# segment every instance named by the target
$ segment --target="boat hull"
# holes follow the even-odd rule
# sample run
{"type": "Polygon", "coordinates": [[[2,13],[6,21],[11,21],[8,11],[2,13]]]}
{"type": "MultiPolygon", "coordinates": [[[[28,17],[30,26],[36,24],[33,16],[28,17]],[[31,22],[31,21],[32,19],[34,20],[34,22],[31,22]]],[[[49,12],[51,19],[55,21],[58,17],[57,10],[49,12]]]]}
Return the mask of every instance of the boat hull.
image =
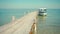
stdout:
{"type": "Polygon", "coordinates": [[[40,13],[37,15],[42,16],[46,16],[48,14],[46,13],[40,13]]]}

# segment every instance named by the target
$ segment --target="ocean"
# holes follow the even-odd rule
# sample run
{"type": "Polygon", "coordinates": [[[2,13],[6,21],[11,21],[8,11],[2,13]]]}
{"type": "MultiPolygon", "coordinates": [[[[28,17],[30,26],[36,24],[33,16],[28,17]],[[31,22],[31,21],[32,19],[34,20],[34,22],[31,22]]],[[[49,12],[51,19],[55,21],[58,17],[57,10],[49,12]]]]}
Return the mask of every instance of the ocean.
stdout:
{"type": "Polygon", "coordinates": [[[16,20],[18,19],[31,12],[35,10],[33,9],[0,9],[0,26],[4,25],[11,22],[12,20],[12,16],[14,16],[16,20]]]}
{"type": "Polygon", "coordinates": [[[38,17],[37,30],[37,34],[60,34],[60,9],[47,9],[47,16],[40,16],[38,17]]]}
{"type": "MultiPolygon", "coordinates": [[[[38,16],[37,25],[37,34],[60,34],[60,9],[47,9],[47,16],[42,17],[44,16],[38,16]]],[[[0,9],[0,26],[2,26],[6,24],[11,22],[12,20],[12,16],[15,16],[16,19],[18,19],[29,13],[34,11],[38,9],[0,9]]]]}

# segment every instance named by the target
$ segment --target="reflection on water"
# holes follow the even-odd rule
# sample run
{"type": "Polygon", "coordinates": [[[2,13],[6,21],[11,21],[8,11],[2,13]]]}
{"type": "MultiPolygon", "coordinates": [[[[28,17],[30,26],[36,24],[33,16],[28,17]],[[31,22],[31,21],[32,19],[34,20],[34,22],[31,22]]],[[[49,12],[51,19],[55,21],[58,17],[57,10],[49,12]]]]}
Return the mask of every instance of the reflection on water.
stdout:
{"type": "MultiPolygon", "coordinates": [[[[60,34],[60,26],[59,26],[55,23],[55,26],[54,23],[52,23],[53,21],[52,22],[49,22],[49,19],[47,18],[47,16],[45,16],[43,17],[43,16],[40,16],[38,17],[38,23],[37,23],[37,34],[60,34]],[[48,22],[49,22],[49,23],[48,22]]],[[[51,21],[51,20],[50,21],[51,21]]]]}

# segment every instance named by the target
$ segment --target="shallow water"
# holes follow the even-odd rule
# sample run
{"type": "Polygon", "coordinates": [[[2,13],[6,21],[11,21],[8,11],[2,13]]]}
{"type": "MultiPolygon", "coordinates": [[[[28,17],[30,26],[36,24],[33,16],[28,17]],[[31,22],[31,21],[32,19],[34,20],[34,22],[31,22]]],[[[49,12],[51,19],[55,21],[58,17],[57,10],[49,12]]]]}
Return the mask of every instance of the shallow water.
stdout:
{"type": "MultiPolygon", "coordinates": [[[[37,29],[37,34],[60,34],[60,9],[47,9],[47,16],[41,17],[43,16],[39,16],[38,18],[37,29]]],[[[10,23],[12,19],[12,15],[13,16],[17,17],[15,18],[18,19],[31,12],[37,9],[0,9],[0,26],[4,25],[5,24],[10,23]],[[29,11],[29,12],[28,13],[28,11],[29,11]]]]}
{"type": "Polygon", "coordinates": [[[48,13],[47,16],[41,17],[43,16],[39,16],[38,18],[37,29],[37,34],[60,34],[60,9],[48,9],[47,12],[48,13]]]}
{"type": "Polygon", "coordinates": [[[29,13],[35,10],[36,9],[0,9],[0,26],[4,25],[5,24],[10,23],[12,20],[12,16],[16,16],[15,17],[16,20],[20,18],[29,13]]]}

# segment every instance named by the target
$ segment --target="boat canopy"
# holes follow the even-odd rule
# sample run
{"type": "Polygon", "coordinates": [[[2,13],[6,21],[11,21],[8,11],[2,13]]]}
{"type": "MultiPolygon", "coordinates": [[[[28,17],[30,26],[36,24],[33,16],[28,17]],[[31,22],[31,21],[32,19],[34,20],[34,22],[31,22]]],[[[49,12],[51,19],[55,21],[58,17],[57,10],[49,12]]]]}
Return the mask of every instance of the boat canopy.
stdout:
{"type": "Polygon", "coordinates": [[[39,14],[41,12],[46,12],[46,8],[40,8],[39,10],[39,14]]]}

